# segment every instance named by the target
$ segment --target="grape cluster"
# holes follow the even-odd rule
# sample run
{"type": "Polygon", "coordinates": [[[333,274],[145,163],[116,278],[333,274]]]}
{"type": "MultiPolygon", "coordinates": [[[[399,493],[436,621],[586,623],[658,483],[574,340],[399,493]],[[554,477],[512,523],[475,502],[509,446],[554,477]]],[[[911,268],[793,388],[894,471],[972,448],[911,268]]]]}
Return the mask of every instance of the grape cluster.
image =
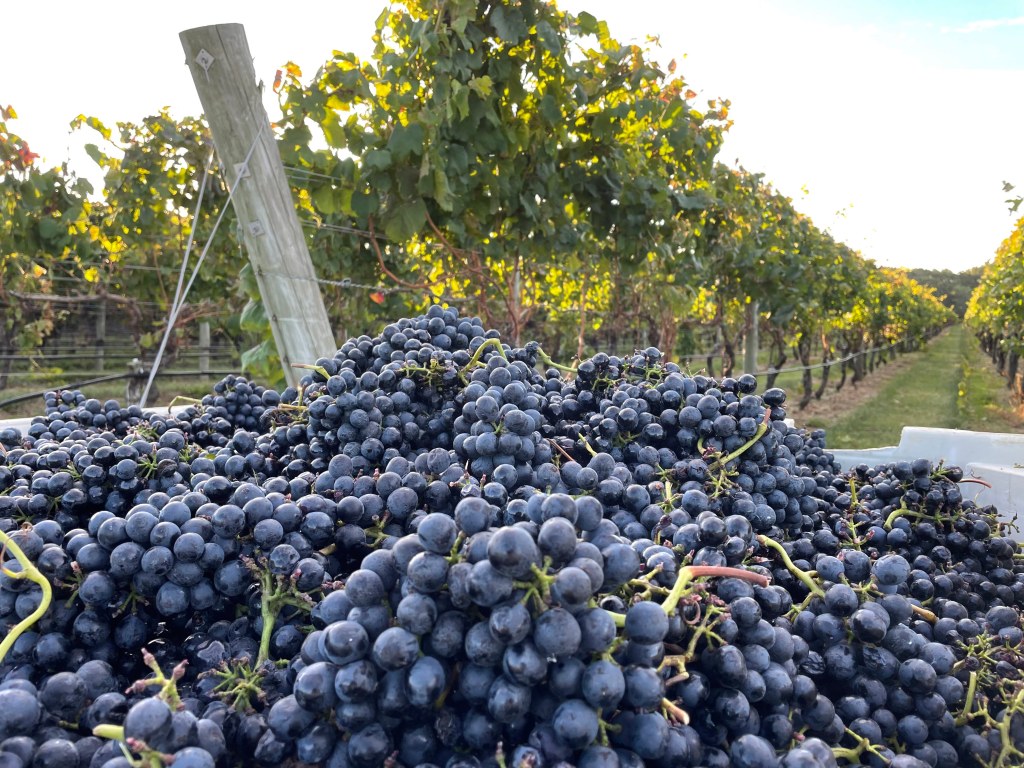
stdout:
{"type": "Polygon", "coordinates": [[[920,460],[838,471],[823,435],[787,426],[783,390],[757,391],[754,376],[715,379],[687,374],[652,347],[623,358],[599,353],[567,372],[533,343],[513,348],[475,319],[435,305],[422,317],[401,319],[307,366],[299,385],[279,392],[232,375],[176,416],[91,400],[78,391],[53,392],[25,434],[0,429],[0,533],[5,551],[0,583],[0,768],[85,768],[316,765],[333,768],[501,766],[819,768],[846,765],[1009,768],[1024,763],[1024,554],[994,510],[972,503],[961,470],[920,460]]]}

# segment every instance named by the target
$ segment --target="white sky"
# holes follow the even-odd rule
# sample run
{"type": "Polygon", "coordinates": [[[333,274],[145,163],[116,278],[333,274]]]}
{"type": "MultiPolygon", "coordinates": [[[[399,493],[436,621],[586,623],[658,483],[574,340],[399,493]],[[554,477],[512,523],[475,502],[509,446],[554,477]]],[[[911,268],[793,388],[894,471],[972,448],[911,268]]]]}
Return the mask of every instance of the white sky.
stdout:
{"type": "MultiPolygon", "coordinates": [[[[623,41],[659,34],[664,59],[677,58],[680,72],[702,98],[729,97],[735,122],[719,157],[765,175],[819,226],[881,264],[960,269],[986,262],[1013,225],[1001,189],[1004,179],[1024,187],[1024,0],[862,0],[819,4],[806,0],[562,0],[563,8],[588,11],[609,22],[612,34],[623,41]]],[[[177,35],[182,29],[220,22],[244,23],[258,74],[269,84],[281,63],[294,59],[309,75],[337,49],[369,54],[374,20],[384,5],[378,0],[291,3],[179,0],[173,6],[139,3],[108,10],[75,0],[19,5],[17,29],[0,34],[0,104],[13,105],[20,116],[10,127],[54,165],[68,159],[83,173],[91,172],[80,146],[91,137],[68,136],[68,122],[81,112],[108,123],[137,120],[167,104],[178,118],[201,110],[177,35]]]]}

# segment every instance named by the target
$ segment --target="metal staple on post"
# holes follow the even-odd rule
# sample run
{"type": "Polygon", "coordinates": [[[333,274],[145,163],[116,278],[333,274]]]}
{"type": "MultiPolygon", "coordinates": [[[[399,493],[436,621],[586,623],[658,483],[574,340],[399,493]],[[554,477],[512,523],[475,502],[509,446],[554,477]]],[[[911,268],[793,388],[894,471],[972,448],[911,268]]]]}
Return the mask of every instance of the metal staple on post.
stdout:
{"type": "Polygon", "coordinates": [[[195,57],[196,62],[203,70],[207,80],[209,83],[209,70],[215,59],[209,52],[202,48],[195,57]]]}

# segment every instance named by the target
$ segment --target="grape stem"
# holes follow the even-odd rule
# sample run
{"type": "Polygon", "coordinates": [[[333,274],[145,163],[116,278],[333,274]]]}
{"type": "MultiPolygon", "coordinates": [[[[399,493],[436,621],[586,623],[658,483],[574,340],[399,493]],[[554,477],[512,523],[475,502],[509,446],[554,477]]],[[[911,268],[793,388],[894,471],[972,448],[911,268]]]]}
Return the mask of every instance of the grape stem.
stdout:
{"type": "Polygon", "coordinates": [[[824,598],[824,592],[821,588],[807,572],[800,569],[795,565],[781,544],[763,535],[758,535],[757,540],[763,545],[774,551],[779,555],[787,569],[795,576],[800,579],[812,594],[824,598]]]}
{"type": "Polygon", "coordinates": [[[3,547],[0,551],[0,563],[2,563],[3,553],[9,549],[23,570],[19,572],[12,571],[0,564],[0,568],[7,577],[15,579],[29,579],[40,587],[42,594],[39,604],[34,611],[10,630],[0,643],[0,663],[4,660],[7,654],[21,635],[43,617],[52,602],[52,588],[49,582],[24,553],[8,534],[0,530],[0,543],[3,547]]]}
{"type": "Polygon", "coordinates": [[[537,352],[538,360],[543,364],[549,367],[568,373],[575,373],[576,371],[574,367],[557,363],[550,358],[542,349],[538,347],[537,352]]]}
{"type": "Polygon", "coordinates": [[[760,574],[732,567],[704,565],[706,566],[688,566],[681,568],[674,584],[667,598],[662,604],[662,608],[669,617],[673,616],[680,600],[684,595],[689,584],[696,578],[707,577],[739,578],[756,584],[765,588],[769,583],[768,578],[760,574]]]}
{"type": "Polygon", "coordinates": [[[551,559],[546,557],[543,569],[535,564],[531,564],[531,572],[534,578],[534,585],[538,598],[546,604],[550,599],[550,588],[555,578],[547,575],[546,571],[551,565],[551,559]]]}
{"type": "Polygon", "coordinates": [[[858,734],[847,728],[845,733],[856,741],[856,746],[852,748],[834,747],[831,749],[836,760],[845,760],[854,764],[862,764],[861,758],[864,752],[866,751],[880,757],[882,755],[875,746],[866,738],[858,734]]]}
{"type": "Polygon", "coordinates": [[[263,675],[257,670],[251,669],[244,663],[237,663],[225,662],[223,667],[212,671],[211,675],[221,680],[214,688],[214,693],[227,703],[233,709],[240,712],[251,711],[253,701],[263,700],[264,696],[261,684],[263,675]]]}
{"type": "Polygon", "coordinates": [[[496,352],[507,362],[508,358],[505,352],[500,339],[494,338],[489,338],[484,340],[474,353],[466,367],[468,369],[480,363],[480,359],[485,349],[489,347],[494,347],[496,352]]]}
{"type": "Polygon", "coordinates": [[[728,463],[739,457],[765,435],[769,428],[770,408],[766,410],[764,420],[759,424],[755,433],[748,441],[727,455],[717,457],[711,464],[712,467],[718,466],[724,469],[728,463]]]}
{"type": "Polygon", "coordinates": [[[274,577],[267,569],[257,569],[261,590],[261,616],[263,624],[258,655],[254,666],[258,669],[264,663],[269,660],[271,638],[278,615],[285,606],[291,606],[308,612],[311,607],[308,597],[296,591],[294,578],[274,577]]]}
{"type": "Polygon", "coordinates": [[[671,480],[666,479],[664,482],[665,492],[665,497],[661,504],[666,512],[671,512],[673,508],[674,494],[674,489],[673,491],[671,480]]]}
{"type": "Polygon", "coordinates": [[[182,710],[182,703],[177,690],[177,682],[183,678],[188,664],[187,660],[183,660],[173,668],[170,676],[165,676],[156,659],[147,649],[143,648],[141,653],[144,664],[153,672],[153,676],[136,681],[127,692],[142,693],[148,688],[159,685],[160,689],[155,696],[162,700],[173,710],[182,710]]]}
{"type": "Polygon", "coordinates": [[[123,742],[125,739],[124,727],[112,724],[99,724],[93,728],[92,734],[98,737],[123,742]]]}
{"type": "Polygon", "coordinates": [[[1000,737],[1001,749],[993,764],[1000,768],[1004,766],[1020,765],[1019,759],[1024,758],[1024,754],[1021,750],[1017,741],[1010,732],[1015,714],[1020,714],[1024,706],[1024,688],[1020,688],[1015,694],[1012,700],[1008,702],[995,727],[1000,737]],[[1010,758],[1017,758],[1014,762],[1010,762],[1010,758]]]}
{"type": "Polygon", "coordinates": [[[433,707],[435,711],[439,711],[443,709],[448,697],[454,689],[462,670],[461,665],[457,663],[453,668],[452,674],[448,678],[447,683],[444,689],[433,703],[433,707]]]}
{"type": "Polygon", "coordinates": [[[568,461],[574,461],[573,457],[569,454],[559,445],[555,439],[551,438],[547,438],[549,442],[561,455],[564,458],[568,461]]]}
{"type": "Polygon", "coordinates": [[[186,403],[201,408],[203,404],[201,399],[194,398],[181,395],[177,395],[171,400],[167,407],[169,413],[171,408],[180,403],[186,403]]]}
{"type": "Polygon", "coordinates": [[[457,536],[450,551],[448,559],[448,564],[453,565],[460,561],[461,558],[460,553],[462,546],[466,538],[465,533],[460,531],[457,536]]]}
{"type": "Polygon", "coordinates": [[[609,742],[608,733],[618,733],[621,729],[621,725],[616,725],[606,722],[603,718],[599,717],[598,721],[599,725],[599,730],[598,743],[604,746],[608,746],[609,742]]]}
{"type": "Polygon", "coordinates": [[[690,722],[689,714],[684,710],[666,698],[662,698],[661,706],[667,717],[688,726],[690,722]]]}
{"type": "Polygon", "coordinates": [[[899,517],[914,517],[920,519],[926,519],[930,517],[929,515],[909,509],[903,501],[900,507],[894,510],[886,519],[883,526],[886,530],[891,530],[894,523],[899,517]]]}
{"type": "Polygon", "coordinates": [[[911,609],[913,613],[933,625],[939,618],[932,612],[920,606],[911,603],[911,609]]]}
{"type": "Polygon", "coordinates": [[[977,690],[978,675],[977,671],[971,671],[969,675],[969,680],[966,694],[964,707],[960,716],[956,718],[956,725],[961,726],[966,725],[974,715],[972,711],[974,700],[977,690]]]}
{"type": "Polygon", "coordinates": [[[297,363],[293,363],[291,367],[302,369],[312,370],[321,376],[326,380],[330,378],[330,376],[324,367],[313,364],[297,363]]]}

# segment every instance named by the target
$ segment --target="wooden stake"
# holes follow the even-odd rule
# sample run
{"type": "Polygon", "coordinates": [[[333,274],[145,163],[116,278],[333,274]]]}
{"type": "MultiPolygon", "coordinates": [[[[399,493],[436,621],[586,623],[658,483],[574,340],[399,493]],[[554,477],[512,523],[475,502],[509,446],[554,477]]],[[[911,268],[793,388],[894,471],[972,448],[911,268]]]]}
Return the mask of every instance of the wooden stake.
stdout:
{"type": "Polygon", "coordinates": [[[188,65],[213,136],[214,143],[229,184],[237,184],[232,198],[287,380],[294,385],[300,377],[294,363],[314,363],[318,357],[332,357],[337,348],[275,140],[263,104],[243,26],[239,24],[221,24],[186,30],[179,34],[188,65]]]}

